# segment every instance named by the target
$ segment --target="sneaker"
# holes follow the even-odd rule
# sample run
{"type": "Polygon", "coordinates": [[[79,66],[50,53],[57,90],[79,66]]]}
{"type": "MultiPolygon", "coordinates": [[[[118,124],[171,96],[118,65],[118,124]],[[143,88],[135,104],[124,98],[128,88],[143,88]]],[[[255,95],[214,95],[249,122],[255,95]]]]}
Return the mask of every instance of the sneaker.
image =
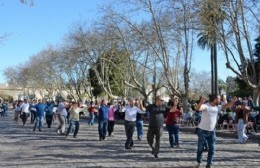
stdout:
{"type": "Polygon", "coordinates": [[[206,168],[211,168],[211,165],[206,165],[206,168]]]}
{"type": "Polygon", "coordinates": [[[155,159],[159,159],[158,155],[156,153],[154,156],[155,159]]]}
{"type": "Polygon", "coordinates": [[[77,138],[77,136],[72,136],[75,138],[77,138]]]}
{"type": "Polygon", "coordinates": [[[61,131],[59,130],[56,131],[57,134],[61,134],[61,131]]]}
{"type": "Polygon", "coordinates": [[[193,168],[200,168],[200,163],[199,163],[193,168]]]}
{"type": "Polygon", "coordinates": [[[115,134],[113,133],[111,133],[111,136],[115,136],[115,134]]]}
{"type": "Polygon", "coordinates": [[[175,148],[180,148],[179,144],[175,146],[177,147],[175,148]]]}

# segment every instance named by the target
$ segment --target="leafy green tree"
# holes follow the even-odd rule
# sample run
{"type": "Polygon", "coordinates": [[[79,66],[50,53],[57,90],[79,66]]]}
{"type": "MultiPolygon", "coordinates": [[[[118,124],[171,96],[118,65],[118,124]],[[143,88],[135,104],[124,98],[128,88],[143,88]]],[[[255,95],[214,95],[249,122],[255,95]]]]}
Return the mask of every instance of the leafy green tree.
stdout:
{"type": "Polygon", "coordinates": [[[232,93],[230,94],[233,96],[244,97],[248,97],[248,96],[253,94],[253,90],[242,80],[237,77],[236,76],[235,82],[237,83],[238,87],[239,88],[232,93]]]}
{"type": "Polygon", "coordinates": [[[112,49],[108,52],[106,52],[101,55],[100,55],[95,64],[96,68],[97,71],[90,70],[89,74],[90,76],[91,85],[93,89],[92,93],[96,96],[105,93],[102,86],[99,82],[101,81],[96,76],[98,72],[98,74],[105,86],[110,90],[113,95],[121,96],[124,95],[125,87],[125,77],[126,72],[125,71],[127,64],[127,60],[128,55],[126,51],[124,50],[120,50],[119,48],[115,47],[116,48],[112,49]]]}
{"type": "Polygon", "coordinates": [[[89,71],[89,79],[91,86],[93,96],[96,97],[100,96],[103,92],[101,85],[99,83],[94,70],[90,68],[89,71]]]}

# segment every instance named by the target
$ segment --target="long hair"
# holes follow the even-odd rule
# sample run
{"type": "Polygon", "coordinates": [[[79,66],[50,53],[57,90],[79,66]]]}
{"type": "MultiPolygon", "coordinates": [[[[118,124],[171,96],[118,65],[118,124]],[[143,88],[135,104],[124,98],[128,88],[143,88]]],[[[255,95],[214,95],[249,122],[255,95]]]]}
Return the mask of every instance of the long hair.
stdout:
{"type": "Polygon", "coordinates": [[[170,100],[169,105],[169,106],[173,107],[176,106],[179,111],[180,109],[180,103],[179,101],[176,105],[175,102],[175,101],[170,100]]]}

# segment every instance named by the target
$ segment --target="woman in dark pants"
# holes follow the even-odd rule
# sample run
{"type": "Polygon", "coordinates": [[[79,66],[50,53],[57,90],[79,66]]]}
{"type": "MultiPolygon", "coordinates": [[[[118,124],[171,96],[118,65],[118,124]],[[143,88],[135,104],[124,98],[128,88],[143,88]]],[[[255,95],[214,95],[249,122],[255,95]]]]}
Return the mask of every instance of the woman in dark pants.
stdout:
{"type": "Polygon", "coordinates": [[[169,135],[169,140],[171,148],[173,148],[175,145],[178,149],[179,147],[179,125],[178,125],[180,117],[182,116],[182,114],[178,106],[178,99],[174,99],[176,100],[170,102],[170,108],[168,112],[167,113],[166,124],[169,135]]]}

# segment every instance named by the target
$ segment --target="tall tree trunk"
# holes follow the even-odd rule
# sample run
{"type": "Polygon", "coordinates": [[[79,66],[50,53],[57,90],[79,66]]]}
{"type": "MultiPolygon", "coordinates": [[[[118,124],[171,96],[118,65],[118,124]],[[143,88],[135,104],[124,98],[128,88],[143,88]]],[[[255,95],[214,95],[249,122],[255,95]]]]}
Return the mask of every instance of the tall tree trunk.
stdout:
{"type": "Polygon", "coordinates": [[[213,45],[210,46],[211,50],[211,92],[213,95],[214,91],[214,82],[215,84],[214,79],[215,81],[214,73],[215,75],[214,70],[214,64],[215,66],[214,61],[214,49],[213,45]]]}
{"type": "Polygon", "coordinates": [[[214,82],[215,82],[214,85],[215,89],[214,87],[214,93],[217,94],[218,94],[218,74],[217,59],[217,45],[216,40],[216,36],[215,34],[214,41],[214,79],[215,77],[214,82]]]}
{"type": "Polygon", "coordinates": [[[182,97],[183,110],[185,110],[182,112],[186,113],[189,112],[190,106],[188,99],[188,96],[185,94],[183,94],[182,97]]]}
{"type": "Polygon", "coordinates": [[[253,92],[253,97],[254,103],[257,105],[255,106],[259,106],[260,101],[259,103],[260,99],[260,89],[256,88],[258,89],[254,89],[253,92]]]}
{"type": "Polygon", "coordinates": [[[185,86],[184,94],[182,94],[183,109],[185,113],[189,111],[190,106],[188,101],[189,93],[189,84],[190,80],[189,73],[188,64],[187,66],[188,62],[187,60],[186,60],[184,68],[184,74],[183,72],[184,78],[184,88],[185,86]]]}

